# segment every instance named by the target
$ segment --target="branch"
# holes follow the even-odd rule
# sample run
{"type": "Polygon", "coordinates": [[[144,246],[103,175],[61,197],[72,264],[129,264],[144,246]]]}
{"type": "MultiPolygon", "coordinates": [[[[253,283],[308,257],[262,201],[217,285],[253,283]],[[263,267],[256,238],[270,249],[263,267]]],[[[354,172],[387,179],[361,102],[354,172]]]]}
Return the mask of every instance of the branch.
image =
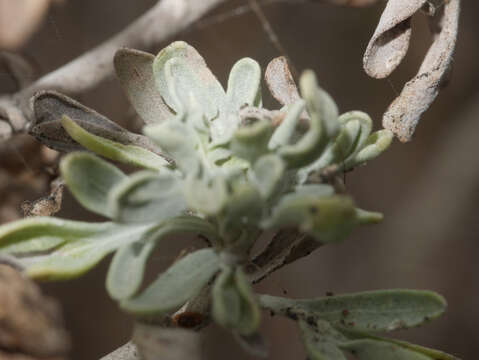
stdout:
{"type": "Polygon", "coordinates": [[[11,132],[18,132],[24,130],[32,116],[29,104],[30,97],[39,90],[52,89],[71,95],[83,93],[94,88],[113,74],[113,58],[116,51],[122,47],[128,47],[146,50],[155,46],[186,28],[216,6],[227,0],[162,0],[128,27],[107,41],[60,68],[44,76],[28,87],[13,95],[0,98],[0,139],[9,137],[11,132]],[[6,128],[6,123],[10,124],[11,129],[6,128]]]}

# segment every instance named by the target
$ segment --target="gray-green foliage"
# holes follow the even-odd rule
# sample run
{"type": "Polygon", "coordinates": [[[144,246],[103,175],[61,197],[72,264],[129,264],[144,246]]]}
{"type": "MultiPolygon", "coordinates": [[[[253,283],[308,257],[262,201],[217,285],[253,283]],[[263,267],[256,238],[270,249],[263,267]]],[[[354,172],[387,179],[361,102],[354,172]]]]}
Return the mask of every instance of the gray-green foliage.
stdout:
{"type": "MultiPolygon", "coordinates": [[[[253,59],[240,59],[232,68],[225,91],[196,50],[184,42],[175,42],[155,56],[131,49],[119,50],[114,61],[118,76],[132,104],[145,122],[144,136],[131,133],[91,110],[58,93],[48,92],[36,96],[32,101],[36,119],[31,133],[50,147],[66,151],[89,150],[66,155],[61,162],[61,173],[70,191],[84,207],[109,219],[106,223],[85,223],[49,218],[31,218],[0,227],[0,252],[17,256],[30,276],[44,279],[71,278],[83,274],[110,253],[114,253],[106,281],[107,290],[123,310],[138,315],[168,315],[207,288],[211,290],[213,320],[233,332],[240,341],[256,353],[265,353],[252,345],[261,343],[258,333],[261,306],[298,321],[310,359],[345,359],[344,352],[353,352],[361,359],[453,359],[441,353],[408,344],[375,337],[370,333],[416,326],[441,314],[445,307],[444,299],[430,292],[398,291],[374,292],[308,300],[295,300],[255,295],[245,265],[252,261],[251,249],[263,231],[293,229],[321,244],[343,241],[356,226],[381,221],[382,215],[357,208],[351,198],[333,186],[343,173],[376,157],[389,146],[393,135],[385,129],[372,133],[372,122],[367,114],[357,111],[340,114],[331,96],[318,86],[315,74],[306,70],[299,80],[301,96],[278,110],[263,109],[261,97],[261,68],[253,59]],[[154,250],[166,245],[174,234],[197,234],[207,239],[211,247],[195,251],[178,260],[142,291],[143,279],[147,262],[154,250]],[[140,171],[128,175],[93,153],[108,159],[140,167],[140,171]]],[[[279,80],[273,92],[278,98],[296,98],[284,93],[279,80]]],[[[278,74],[278,79],[287,78],[287,74],[278,74]]]]}

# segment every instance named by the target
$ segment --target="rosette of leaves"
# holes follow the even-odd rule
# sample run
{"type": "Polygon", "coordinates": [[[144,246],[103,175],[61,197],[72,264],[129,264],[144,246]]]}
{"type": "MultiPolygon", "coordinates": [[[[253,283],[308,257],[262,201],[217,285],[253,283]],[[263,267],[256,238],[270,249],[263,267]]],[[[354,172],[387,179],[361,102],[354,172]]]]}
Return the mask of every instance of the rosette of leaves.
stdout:
{"type": "MultiPolygon", "coordinates": [[[[385,129],[372,133],[372,120],[364,113],[355,111],[340,115],[332,98],[318,86],[314,73],[306,70],[300,78],[300,95],[283,60],[279,58],[270,63],[266,72],[268,87],[283,106],[279,111],[262,108],[260,65],[250,58],[241,59],[232,67],[226,92],[195,49],[183,42],[175,42],[155,56],[139,51],[122,48],[114,58],[117,75],[137,113],[145,122],[144,135],[131,133],[90,109],[61,94],[45,91],[31,100],[36,118],[29,131],[48,146],[71,153],[63,158],[60,168],[65,183],[81,205],[110,221],[94,223],[48,218],[29,218],[0,227],[0,253],[17,257],[30,277],[49,280],[74,278],[88,271],[109,254],[114,253],[106,281],[107,290],[124,310],[137,316],[167,316],[201,294],[211,300],[211,317],[217,323],[232,331],[247,348],[261,354],[258,331],[262,306],[299,320],[310,356],[315,359],[340,359],[341,350],[368,354],[366,358],[401,359],[415,351],[418,359],[427,359],[429,350],[376,338],[368,330],[392,330],[417,325],[440,314],[446,305],[441,297],[429,292],[396,291],[352,295],[324,300],[297,301],[256,295],[250,283],[263,277],[249,271],[260,263],[250,250],[264,232],[292,233],[282,239],[292,243],[298,238],[307,238],[311,248],[344,240],[356,225],[381,221],[382,215],[357,208],[352,199],[333,186],[341,174],[376,157],[389,146],[393,135],[385,129]],[[143,279],[148,260],[155,249],[176,235],[186,233],[201,235],[211,246],[190,253],[175,262],[143,290],[143,279]],[[361,326],[343,326],[328,305],[345,302],[353,323],[361,326]],[[129,175],[99,156],[143,168],[129,175]],[[404,356],[395,358],[381,347],[394,346],[404,349],[404,356]]],[[[279,266],[267,266],[266,274],[279,266]]],[[[275,236],[270,244],[275,249],[275,236]]]]}

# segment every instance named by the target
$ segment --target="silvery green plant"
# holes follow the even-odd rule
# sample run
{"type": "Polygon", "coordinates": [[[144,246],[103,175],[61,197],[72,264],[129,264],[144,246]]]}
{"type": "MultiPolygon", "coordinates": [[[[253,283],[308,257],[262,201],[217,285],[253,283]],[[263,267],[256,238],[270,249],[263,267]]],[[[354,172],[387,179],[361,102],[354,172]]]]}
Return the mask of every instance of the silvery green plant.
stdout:
{"type": "Polygon", "coordinates": [[[233,333],[248,350],[264,356],[258,331],[262,308],[298,322],[310,360],[345,360],[348,352],[360,359],[431,360],[456,358],[444,353],[400,341],[379,337],[378,333],[417,326],[442,314],[446,305],[442,297],[432,292],[409,290],[388,290],[301,300],[255,294],[252,285],[279,267],[303,256],[298,249],[310,251],[319,246],[343,241],[357,225],[380,222],[382,214],[359,209],[335,182],[343,173],[374,159],[390,145],[393,136],[387,129],[372,133],[372,121],[367,114],[355,111],[340,115],[333,99],[319,86],[313,72],[305,71],[299,80],[300,96],[283,61],[275,59],[267,69],[267,81],[272,93],[284,106],[278,110],[266,110],[261,104],[261,67],[251,58],[240,59],[231,69],[226,92],[195,49],[183,42],[175,42],[155,56],[131,49],[119,50],[114,60],[117,74],[139,116],[145,121],[144,135],[133,134],[92,110],[59,93],[43,91],[31,100],[35,118],[29,132],[51,148],[69,152],[60,163],[61,174],[70,191],[83,207],[111,220],[107,222],[91,223],[47,217],[29,218],[0,227],[0,254],[16,256],[30,278],[49,280],[70,279],[87,272],[109,254],[114,253],[106,280],[107,291],[123,310],[140,318],[169,315],[199,296],[207,297],[212,320],[233,333]],[[174,234],[199,234],[210,245],[180,258],[143,290],[144,274],[148,259],[156,248],[168,245],[174,234]],[[252,252],[253,246],[264,234],[274,234],[269,246],[256,257],[252,252]],[[143,168],[128,175],[103,158],[143,168]],[[285,253],[275,255],[279,247],[285,253]]]}

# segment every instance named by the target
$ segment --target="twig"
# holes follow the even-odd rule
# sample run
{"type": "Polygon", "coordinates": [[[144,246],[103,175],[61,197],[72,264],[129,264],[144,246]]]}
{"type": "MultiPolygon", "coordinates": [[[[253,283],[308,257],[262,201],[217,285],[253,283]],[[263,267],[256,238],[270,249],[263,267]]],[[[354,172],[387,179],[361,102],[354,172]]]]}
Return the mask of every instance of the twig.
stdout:
{"type": "MultiPolygon", "coordinates": [[[[0,98],[0,121],[3,120],[10,124],[15,133],[25,129],[32,115],[29,106],[29,98],[39,90],[52,89],[71,95],[83,93],[94,88],[113,74],[113,56],[120,47],[130,47],[142,50],[150,49],[170,37],[186,28],[213,8],[227,0],[162,0],[128,27],[101,45],[87,52],[71,62],[44,76],[28,87],[11,96],[0,98]]],[[[9,137],[8,129],[6,129],[3,137],[9,137]]]]}

